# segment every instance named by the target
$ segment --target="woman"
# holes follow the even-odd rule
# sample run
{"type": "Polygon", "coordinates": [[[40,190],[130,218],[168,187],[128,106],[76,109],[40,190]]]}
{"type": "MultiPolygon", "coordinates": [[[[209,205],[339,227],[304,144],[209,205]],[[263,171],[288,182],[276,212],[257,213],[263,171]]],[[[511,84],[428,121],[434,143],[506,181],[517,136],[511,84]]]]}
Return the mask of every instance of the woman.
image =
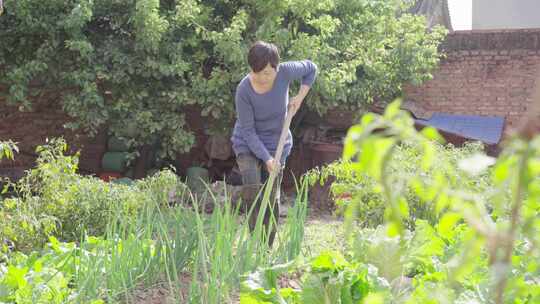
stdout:
{"type": "MultiPolygon", "coordinates": [[[[317,72],[317,66],[310,60],[285,62],[280,64],[279,52],[274,44],[258,41],[250,49],[248,55],[248,62],[251,69],[250,73],[241,80],[237,87],[235,99],[237,119],[234,128],[232,138],[233,149],[237,157],[237,163],[241,173],[244,186],[242,197],[244,202],[253,203],[261,186],[265,182],[272,170],[279,170],[278,176],[271,200],[272,205],[264,215],[263,223],[268,230],[269,222],[276,222],[279,215],[279,196],[284,164],[292,148],[292,134],[289,132],[280,161],[275,159],[273,155],[276,151],[281,131],[287,111],[297,112],[315,80],[317,72]],[[295,80],[301,80],[301,86],[298,94],[289,100],[289,84],[295,80]],[[270,219],[273,213],[275,219],[270,219]]],[[[260,204],[260,200],[253,209],[250,219],[250,229],[254,229],[260,204]]],[[[269,241],[271,246],[275,235],[275,226],[270,234],[269,241]]]]}

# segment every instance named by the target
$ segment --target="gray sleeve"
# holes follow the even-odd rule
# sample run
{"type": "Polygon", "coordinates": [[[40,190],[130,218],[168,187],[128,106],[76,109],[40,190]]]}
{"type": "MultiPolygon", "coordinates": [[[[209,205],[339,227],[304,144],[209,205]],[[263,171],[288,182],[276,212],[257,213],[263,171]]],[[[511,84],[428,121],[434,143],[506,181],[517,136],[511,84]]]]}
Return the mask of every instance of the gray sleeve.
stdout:
{"type": "Polygon", "coordinates": [[[316,64],[309,60],[303,60],[301,61],[295,61],[285,62],[280,65],[280,69],[282,69],[285,76],[289,81],[293,81],[301,78],[301,83],[311,87],[315,80],[317,75],[317,68],[316,64]]]}
{"type": "Polygon", "coordinates": [[[242,137],[247,143],[249,148],[255,156],[265,162],[271,159],[271,155],[266,148],[255,131],[254,114],[253,108],[251,104],[247,99],[242,92],[241,88],[237,88],[235,99],[236,112],[237,112],[240,131],[242,137]]]}

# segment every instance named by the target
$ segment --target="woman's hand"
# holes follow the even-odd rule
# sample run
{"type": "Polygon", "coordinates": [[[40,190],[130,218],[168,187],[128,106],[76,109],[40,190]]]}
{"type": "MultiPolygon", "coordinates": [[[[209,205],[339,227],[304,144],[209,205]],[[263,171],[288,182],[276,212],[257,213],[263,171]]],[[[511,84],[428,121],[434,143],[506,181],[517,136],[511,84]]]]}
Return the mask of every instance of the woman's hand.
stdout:
{"type": "Polygon", "coordinates": [[[293,116],[296,114],[300,107],[304,99],[299,96],[294,96],[296,97],[291,98],[288,105],[288,111],[294,113],[292,114],[293,116]]]}
{"type": "Polygon", "coordinates": [[[304,99],[308,93],[310,89],[311,88],[307,85],[301,85],[298,95],[297,95],[293,97],[289,100],[288,109],[289,111],[293,113],[293,117],[295,115],[301,106],[304,99]]]}
{"type": "Polygon", "coordinates": [[[270,172],[277,171],[279,167],[279,163],[273,158],[272,158],[267,161],[266,162],[266,167],[269,173],[270,172]]]}

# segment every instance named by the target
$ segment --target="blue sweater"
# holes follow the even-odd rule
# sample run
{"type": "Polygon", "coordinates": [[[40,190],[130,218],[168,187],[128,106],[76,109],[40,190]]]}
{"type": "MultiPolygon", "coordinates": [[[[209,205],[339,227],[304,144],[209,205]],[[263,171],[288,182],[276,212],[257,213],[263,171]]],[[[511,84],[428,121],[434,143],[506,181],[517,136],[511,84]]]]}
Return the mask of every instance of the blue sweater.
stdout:
{"type": "MultiPolygon", "coordinates": [[[[315,80],[317,72],[317,66],[309,60],[285,62],[278,65],[276,77],[272,89],[264,94],[257,94],[250,83],[249,76],[245,76],[237,86],[235,101],[237,118],[231,139],[235,154],[251,152],[259,159],[265,162],[274,156],[287,112],[287,108],[289,100],[289,84],[294,80],[301,80],[302,84],[311,86],[315,80]]],[[[292,135],[290,130],[285,144],[281,161],[288,156],[292,147],[292,135]]]]}

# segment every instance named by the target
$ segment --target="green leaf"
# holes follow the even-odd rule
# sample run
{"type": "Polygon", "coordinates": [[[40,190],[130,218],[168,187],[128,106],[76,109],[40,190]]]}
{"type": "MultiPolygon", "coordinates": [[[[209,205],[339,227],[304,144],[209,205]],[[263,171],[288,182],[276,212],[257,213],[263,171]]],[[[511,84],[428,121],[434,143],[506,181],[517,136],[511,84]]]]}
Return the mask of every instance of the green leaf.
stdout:
{"type": "Polygon", "coordinates": [[[399,100],[395,100],[397,101],[394,101],[386,107],[384,114],[385,119],[389,119],[390,120],[392,119],[399,114],[401,105],[401,101],[399,100]]]}
{"type": "Polygon", "coordinates": [[[439,193],[436,198],[435,205],[435,212],[437,215],[442,213],[443,212],[450,206],[455,204],[459,202],[459,198],[454,197],[450,197],[445,193],[439,193]]]}
{"type": "Polygon", "coordinates": [[[462,216],[458,213],[453,212],[449,212],[445,214],[444,214],[437,226],[437,231],[439,235],[448,239],[452,239],[453,238],[455,234],[454,227],[462,218],[462,216]]]}
{"type": "MultiPolygon", "coordinates": [[[[367,126],[376,120],[377,115],[373,113],[369,112],[369,113],[364,114],[361,119],[361,126],[365,127],[367,126]]],[[[363,129],[358,129],[357,132],[362,130],[363,129]]],[[[360,131],[359,133],[361,133],[360,131]]]]}
{"type": "Polygon", "coordinates": [[[343,159],[348,160],[352,159],[355,155],[359,152],[357,148],[358,141],[360,140],[363,135],[363,127],[359,125],[355,125],[350,128],[345,139],[344,146],[343,155],[343,159]]]}
{"type": "Polygon", "coordinates": [[[322,274],[310,274],[303,283],[303,289],[300,296],[301,300],[301,303],[324,304],[341,303],[341,293],[342,291],[340,281],[335,279],[327,280],[327,278],[322,276],[322,274]]]}
{"type": "Polygon", "coordinates": [[[384,298],[382,294],[378,293],[369,293],[362,303],[365,304],[383,304],[384,302],[384,298]]]}
{"type": "Polygon", "coordinates": [[[33,264],[33,268],[35,272],[41,272],[43,268],[43,261],[39,259],[33,264]]]}
{"type": "Polygon", "coordinates": [[[300,304],[300,291],[293,290],[292,288],[283,288],[279,290],[280,294],[287,303],[288,304],[296,304],[296,303],[300,304]]]}
{"type": "Polygon", "coordinates": [[[274,304],[278,303],[273,301],[272,297],[269,297],[269,299],[263,299],[264,296],[259,295],[257,294],[245,293],[241,293],[240,298],[240,304],[274,304]]]}
{"type": "Polygon", "coordinates": [[[339,252],[333,251],[327,251],[322,253],[314,259],[312,260],[310,264],[314,272],[318,272],[335,271],[342,269],[348,265],[348,264],[344,257],[339,252]]]}
{"type": "Polygon", "coordinates": [[[440,143],[444,143],[445,140],[444,139],[439,133],[436,128],[429,126],[424,128],[423,128],[420,133],[425,137],[430,140],[435,141],[440,143]]]}
{"type": "Polygon", "coordinates": [[[264,303],[287,304],[279,292],[278,293],[279,288],[277,284],[277,280],[278,274],[283,272],[290,268],[293,262],[268,268],[262,268],[255,272],[249,274],[246,279],[242,281],[241,288],[241,303],[264,303]]]}
{"type": "Polygon", "coordinates": [[[493,178],[495,182],[499,184],[508,179],[509,176],[511,171],[511,167],[515,166],[516,160],[514,157],[510,157],[499,161],[495,166],[493,172],[493,178]]]}
{"type": "Polygon", "coordinates": [[[528,163],[528,167],[529,173],[531,176],[540,176],[540,159],[536,158],[538,159],[530,159],[528,163]]]}
{"type": "Polygon", "coordinates": [[[406,199],[402,197],[398,199],[398,208],[400,215],[401,218],[408,218],[410,214],[409,213],[409,206],[406,199]]]}
{"type": "Polygon", "coordinates": [[[392,238],[399,236],[401,232],[401,226],[397,223],[393,221],[391,222],[389,222],[386,226],[387,235],[392,238]]]}
{"type": "Polygon", "coordinates": [[[16,289],[20,289],[25,287],[28,283],[26,279],[25,280],[25,276],[28,272],[28,267],[22,267],[24,268],[17,267],[13,265],[9,265],[7,269],[7,272],[4,279],[5,283],[10,287],[16,289]]]}
{"type": "Polygon", "coordinates": [[[399,231],[396,227],[395,237],[388,236],[387,232],[389,223],[387,226],[380,226],[375,230],[367,230],[359,234],[354,244],[354,250],[355,256],[359,262],[372,265],[377,267],[379,276],[384,278],[389,281],[399,276],[403,273],[403,264],[401,260],[402,249],[400,243],[399,231]]]}
{"type": "Polygon", "coordinates": [[[359,166],[360,170],[364,171],[375,179],[375,180],[380,181],[382,176],[383,165],[384,158],[388,152],[391,147],[395,144],[395,139],[389,138],[369,137],[364,140],[361,144],[360,150],[361,152],[359,162],[359,166]]]}
{"type": "Polygon", "coordinates": [[[351,288],[351,292],[352,299],[356,304],[359,300],[360,301],[366,297],[369,293],[371,289],[370,283],[369,282],[367,278],[367,269],[364,269],[363,273],[358,274],[356,277],[356,281],[352,284],[351,288]]]}

